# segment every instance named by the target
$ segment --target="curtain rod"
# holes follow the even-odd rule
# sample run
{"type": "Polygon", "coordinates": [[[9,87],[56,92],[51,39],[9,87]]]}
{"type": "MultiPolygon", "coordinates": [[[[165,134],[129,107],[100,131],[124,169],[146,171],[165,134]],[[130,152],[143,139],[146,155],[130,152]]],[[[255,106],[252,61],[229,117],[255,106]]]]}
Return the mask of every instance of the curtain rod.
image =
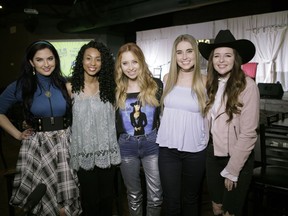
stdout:
{"type": "Polygon", "coordinates": [[[288,24],[284,24],[282,25],[270,25],[257,27],[248,29],[245,30],[248,31],[252,31],[261,29],[270,28],[276,28],[287,27],[288,25],[288,24]]]}

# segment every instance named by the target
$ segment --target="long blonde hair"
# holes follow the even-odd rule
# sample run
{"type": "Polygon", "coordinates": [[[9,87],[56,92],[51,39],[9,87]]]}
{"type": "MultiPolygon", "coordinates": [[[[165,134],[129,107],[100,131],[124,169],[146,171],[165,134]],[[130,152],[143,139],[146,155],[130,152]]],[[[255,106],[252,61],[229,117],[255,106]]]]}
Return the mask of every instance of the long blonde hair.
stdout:
{"type": "Polygon", "coordinates": [[[192,36],[188,34],[182,34],[184,35],[179,35],[175,40],[173,44],[172,51],[171,59],[170,63],[170,67],[167,80],[165,86],[161,100],[161,106],[163,107],[164,102],[164,98],[166,97],[176,84],[177,82],[178,76],[178,72],[180,68],[177,63],[176,58],[177,45],[182,41],[186,41],[190,43],[192,47],[195,52],[195,57],[196,61],[195,63],[192,81],[192,90],[196,93],[198,100],[200,108],[201,113],[204,114],[204,110],[207,98],[206,93],[205,85],[202,79],[202,76],[200,68],[200,56],[198,46],[196,39],[192,36]]]}
{"type": "Polygon", "coordinates": [[[143,53],[139,46],[134,43],[128,43],[121,46],[118,52],[116,61],[115,66],[115,71],[116,93],[116,108],[125,108],[125,102],[127,97],[127,93],[128,82],[129,78],[123,73],[121,66],[121,62],[123,53],[128,51],[132,53],[138,62],[140,67],[139,73],[137,79],[140,88],[140,92],[138,96],[138,100],[140,101],[142,105],[148,104],[152,106],[156,106],[156,107],[160,105],[157,99],[156,94],[158,90],[157,83],[154,81],[152,73],[150,72],[143,53]]]}

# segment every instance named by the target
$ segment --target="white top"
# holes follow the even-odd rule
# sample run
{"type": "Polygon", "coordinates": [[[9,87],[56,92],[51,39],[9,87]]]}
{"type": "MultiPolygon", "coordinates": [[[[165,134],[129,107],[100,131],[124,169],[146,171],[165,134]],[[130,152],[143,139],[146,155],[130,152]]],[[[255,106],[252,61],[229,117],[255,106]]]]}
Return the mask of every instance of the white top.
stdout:
{"type": "Polygon", "coordinates": [[[162,147],[174,148],[180,151],[191,152],[197,152],[201,151],[206,148],[209,139],[209,135],[208,124],[207,119],[203,117],[200,111],[197,96],[195,92],[189,88],[185,87],[175,86],[169,94],[165,97],[164,102],[164,110],[160,125],[156,142],[162,147]]]}

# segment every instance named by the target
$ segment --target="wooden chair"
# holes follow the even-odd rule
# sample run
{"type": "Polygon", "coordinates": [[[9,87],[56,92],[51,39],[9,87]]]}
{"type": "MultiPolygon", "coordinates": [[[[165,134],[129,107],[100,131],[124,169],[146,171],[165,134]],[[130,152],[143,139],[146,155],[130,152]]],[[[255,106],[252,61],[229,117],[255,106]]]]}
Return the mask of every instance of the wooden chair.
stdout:
{"type": "Polygon", "coordinates": [[[288,128],[281,130],[272,126],[268,126],[264,124],[260,124],[260,134],[261,156],[261,166],[255,168],[253,173],[252,186],[255,195],[256,209],[266,208],[263,206],[268,206],[267,213],[267,215],[277,215],[274,213],[278,212],[280,216],[281,215],[287,215],[288,213],[287,205],[288,193],[288,128]],[[273,197],[283,197],[283,199],[284,203],[278,202],[277,205],[273,202],[273,197]],[[266,201],[266,205],[262,204],[266,201]]]}

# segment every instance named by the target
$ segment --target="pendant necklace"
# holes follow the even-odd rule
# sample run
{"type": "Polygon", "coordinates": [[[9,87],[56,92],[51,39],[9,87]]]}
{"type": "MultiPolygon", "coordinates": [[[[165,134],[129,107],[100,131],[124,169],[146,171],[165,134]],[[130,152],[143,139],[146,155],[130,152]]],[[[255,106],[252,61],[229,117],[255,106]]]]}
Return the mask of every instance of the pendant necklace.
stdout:
{"type": "Polygon", "coordinates": [[[41,89],[44,90],[44,93],[47,98],[50,98],[51,96],[51,90],[50,92],[51,83],[50,83],[47,91],[43,86],[41,82],[39,82],[41,89]]]}
{"type": "Polygon", "coordinates": [[[50,89],[51,85],[51,81],[49,84],[48,90],[45,89],[41,82],[38,82],[40,86],[41,89],[44,90],[44,93],[47,98],[48,98],[50,107],[51,115],[50,119],[50,123],[53,125],[55,124],[54,120],[53,109],[52,110],[51,95],[52,95],[50,89]]]}
{"type": "MultiPolygon", "coordinates": [[[[50,90],[46,90],[48,91],[45,91],[45,96],[49,98],[51,97],[51,94],[50,90]]],[[[50,86],[49,87],[50,89],[50,86]]]]}

